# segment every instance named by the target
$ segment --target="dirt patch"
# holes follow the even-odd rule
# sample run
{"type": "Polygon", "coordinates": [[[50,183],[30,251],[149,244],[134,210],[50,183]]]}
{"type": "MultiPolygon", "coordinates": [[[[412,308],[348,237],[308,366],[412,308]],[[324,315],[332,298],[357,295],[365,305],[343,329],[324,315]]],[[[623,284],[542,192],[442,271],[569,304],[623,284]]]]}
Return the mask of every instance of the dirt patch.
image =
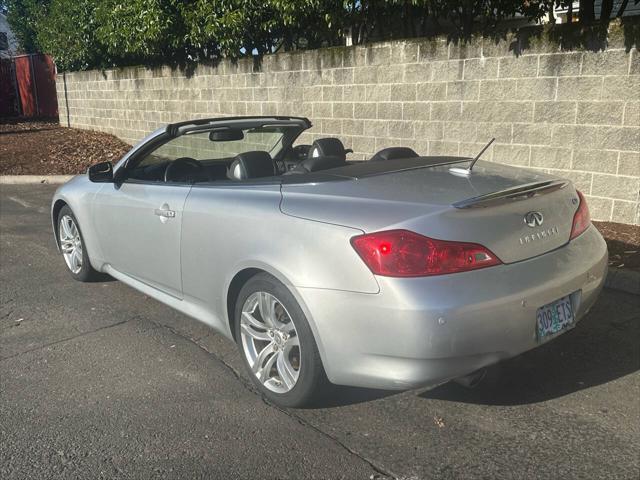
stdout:
{"type": "Polygon", "coordinates": [[[0,174],[7,175],[35,174],[40,175],[71,174],[83,173],[89,165],[103,161],[117,162],[132,146],[111,135],[105,133],[61,127],[56,121],[38,121],[34,122],[12,121],[0,123],[0,174]]]}
{"type": "Polygon", "coordinates": [[[640,272],[640,226],[623,224],[611,222],[601,222],[593,221],[594,224],[602,234],[607,242],[609,253],[609,265],[613,267],[635,270],[640,272]]]}

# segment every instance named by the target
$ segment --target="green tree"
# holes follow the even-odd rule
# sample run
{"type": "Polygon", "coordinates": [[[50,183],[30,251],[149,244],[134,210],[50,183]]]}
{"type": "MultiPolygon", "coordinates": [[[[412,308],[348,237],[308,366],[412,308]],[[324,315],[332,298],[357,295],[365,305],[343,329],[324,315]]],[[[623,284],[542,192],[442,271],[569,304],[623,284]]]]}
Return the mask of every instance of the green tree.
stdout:
{"type": "Polygon", "coordinates": [[[5,5],[7,9],[7,18],[12,30],[19,42],[22,51],[29,53],[39,51],[40,47],[37,38],[37,29],[36,22],[42,11],[46,11],[51,0],[5,0],[5,5]]]}
{"type": "Polygon", "coordinates": [[[216,2],[205,0],[197,0],[181,5],[180,10],[187,28],[186,33],[186,40],[196,54],[199,59],[214,59],[223,56],[235,58],[245,53],[251,53],[255,48],[260,54],[268,53],[273,41],[272,36],[277,21],[274,17],[274,13],[268,1],[264,2],[260,0],[228,0],[216,2]]]}
{"type": "Polygon", "coordinates": [[[185,29],[179,9],[179,4],[189,2],[179,2],[175,0],[100,0],[95,11],[96,27],[96,38],[101,43],[112,58],[128,63],[137,61],[146,62],[170,61],[182,56],[185,37],[185,29]]]}
{"type": "Polygon", "coordinates": [[[325,46],[332,46],[342,44],[344,36],[347,32],[348,24],[346,20],[346,13],[347,1],[337,0],[270,0],[281,24],[281,38],[278,45],[287,50],[302,48],[317,48],[325,46]]]}
{"type": "Polygon", "coordinates": [[[192,2],[185,2],[180,6],[184,23],[187,27],[186,39],[201,58],[236,57],[253,53],[266,54],[282,48],[286,50],[301,48],[315,48],[325,45],[334,45],[339,42],[340,32],[336,24],[331,22],[340,6],[340,2],[324,0],[229,0],[214,2],[207,0],[196,0],[192,2]]]}
{"type": "MultiPolygon", "coordinates": [[[[453,37],[466,38],[475,33],[495,32],[504,21],[519,15],[530,20],[537,20],[550,13],[553,22],[554,6],[569,7],[569,17],[574,16],[572,0],[347,0],[0,0],[6,5],[11,26],[26,51],[43,51],[53,55],[60,69],[79,69],[132,64],[192,64],[221,58],[268,54],[280,50],[286,51],[344,44],[349,36],[352,44],[389,39],[423,36],[445,33],[453,37]]],[[[596,22],[594,0],[581,0],[579,21],[596,22]]],[[[603,0],[601,21],[606,24],[613,8],[613,0],[603,0]]],[[[619,17],[629,1],[623,0],[617,12],[619,17]]]]}
{"type": "Polygon", "coordinates": [[[47,9],[40,11],[35,17],[37,43],[43,52],[51,54],[60,70],[72,70],[106,66],[111,64],[109,56],[96,37],[96,6],[100,0],[52,0],[47,9]]]}

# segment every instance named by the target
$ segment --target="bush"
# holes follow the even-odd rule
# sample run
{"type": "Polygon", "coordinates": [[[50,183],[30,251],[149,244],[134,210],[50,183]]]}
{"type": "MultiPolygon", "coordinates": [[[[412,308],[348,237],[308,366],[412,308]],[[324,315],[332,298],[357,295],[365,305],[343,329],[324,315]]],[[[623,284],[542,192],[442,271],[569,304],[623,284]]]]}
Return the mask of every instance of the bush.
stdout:
{"type": "MultiPolygon", "coordinates": [[[[225,57],[235,58],[248,55],[264,55],[281,49],[289,50],[341,45],[348,38],[355,44],[387,39],[432,35],[445,32],[455,38],[467,38],[475,32],[494,32],[501,23],[517,14],[529,20],[537,20],[551,11],[554,5],[571,5],[571,0],[530,0],[525,2],[513,0],[0,0],[8,5],[8,19],[26,51],[43,51],[52,55],[61,71],[111,66],[168,64],[181,65],[212,61],[225,57]]],[[[581,0],[579,15],[594,22],[593,0],[581,0]]],[[[607,5],[612,8],[611,0],[603,0],[603,8],[607,5]]]]}
{"type": "Polygon", "coordinates": [[[171,0],[130,0],[125,2],[118,0],[101,0],[95,9],[96,29],[96,38],[99,43],[104,46],[110,57],[127,63],[140,61],[148,63],[161,62],[180,55],[179,53],[184,44],[185,32],[178,6],[179,2],[171,0]]]}
{"type": "Polygon", "coordinates": [[[36,30],[37,42],[42,51],[50,54],[55,59],[57,66],[60,70],[78,70],[109,65],[109,57],[104,47],[96,37],[96,7],[99,2],[98,0],[51,0],[47,11],[42,11],[36,21],[36,30]]]}
{"type": "Polygon", "coordinates": [[[5,0],[7,11],[7,18],[12,30],[19,42],[22,50],[25,52],[35,52],[41,50],[36,37],[36,19],[40,10],[47,8],[50,0],[5,0]]]}

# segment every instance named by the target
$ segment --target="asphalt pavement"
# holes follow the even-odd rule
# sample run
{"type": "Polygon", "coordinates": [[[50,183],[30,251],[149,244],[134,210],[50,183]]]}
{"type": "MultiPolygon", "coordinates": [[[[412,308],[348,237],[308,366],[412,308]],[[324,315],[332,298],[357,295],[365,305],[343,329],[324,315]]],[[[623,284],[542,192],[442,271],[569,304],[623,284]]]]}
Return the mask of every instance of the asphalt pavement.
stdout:
{"type": "Polygon", "coordinates": [[[292,478],[361,479],[384,478],[640,478],[640,297],[606,289],[590,314],[574,329],[553,342],[494,367],[489,384],[471,391],[455,385],[399,393],[340,388],[322,409],[282,410],[262,400],[245,376],[234,344],[197,322],[115,281],[87,284],[76,282],[69,276],[52,240],[48,206],[55,187],[0,185],[0,478],[292,478]]]}

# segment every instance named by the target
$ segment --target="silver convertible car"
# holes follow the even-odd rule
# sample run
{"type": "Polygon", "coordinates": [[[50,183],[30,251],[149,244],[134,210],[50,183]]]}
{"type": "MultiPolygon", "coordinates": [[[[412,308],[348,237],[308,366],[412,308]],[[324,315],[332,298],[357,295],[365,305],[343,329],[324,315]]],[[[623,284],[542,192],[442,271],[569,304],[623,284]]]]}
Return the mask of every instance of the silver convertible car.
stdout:
{"type": "Polygon", "coordinates": [[[472,377],[485,367],[538,346],[573,328],[597,300],[607,269],[607,245],[591,223],[585,199],[569,181],[545,174],[464,157],[422,156],[407,147],[386,148],[365,161],[347,161],[349,152],[337,138],[319,138],[310,145],[293,144],[310,125],[309,119],[293,117],[198,119],[169,125],[152,133],[113,166],[107,162],[89,167],[87,174],[74,178],[55,192],[51,212],[57,245],[73,278],[87,282],[109,275],[206,324],[237,343],[251,378],[268,399],[282,406],[302,406],[319,397],[332,384],[389,389],[408,389],[472,377]]]}

